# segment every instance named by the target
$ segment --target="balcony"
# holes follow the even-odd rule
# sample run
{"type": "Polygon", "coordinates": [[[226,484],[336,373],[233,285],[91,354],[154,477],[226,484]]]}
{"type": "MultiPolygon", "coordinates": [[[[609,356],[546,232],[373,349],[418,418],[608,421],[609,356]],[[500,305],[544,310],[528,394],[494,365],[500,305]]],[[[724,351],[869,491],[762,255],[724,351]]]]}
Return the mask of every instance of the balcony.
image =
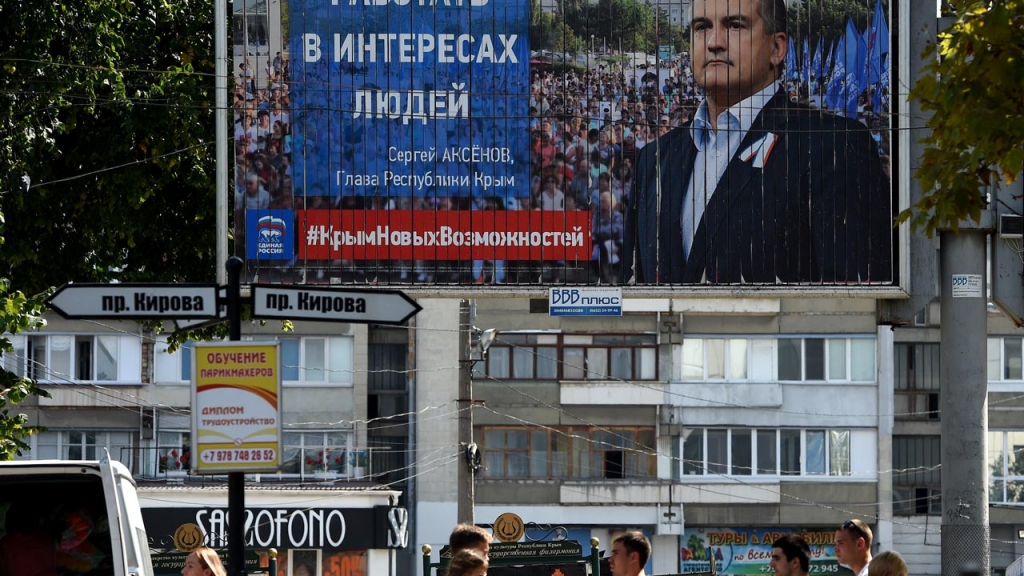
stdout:
{"type": "MultiPolygon", "coordinates": [[[[282,471],[275,473],[246,474],[256,482],[309,483],[343,481],[350,482],[363,482],[376,481],[372,474],[375,452],[386,451],[387,448],[352,447],[327,450],[322,454],[312,453],[300,458],[295,454],[282,464],[282,471]]],[[[181,484],[187,481],[221,478],[225,475],[192,475],[190,469],[191,449],[187,446],[180,448],[139,448],[139,461],[132,464],[132,473],[137,481],[165,481],[169,484],[181,484]]]]}
{"type": "Polygon", "coordinates": [[[752,503],[775,504],[780,503],[780,486],[777,481],[768,483],[718,484],[703,486],[699,484],[684,485],[663,480],[632,480],[628,482],[616,481],[588,480],[584,481],[562,481],[560,489],[560,505],[597,505],[628,502],[634,505],[655,504],[670,502],[685,502],[691,504],[748,504],[752,503]]]}
{"type": "Polygon", "coordinates": [[[640,382],[624,381],[566,381],[562,380],[559,387],[561,405],[606,405],[621,406],[625,405],[636,406],[655,406],[665,403],[664,383],[659,381],[644,381],[640,382]]]}

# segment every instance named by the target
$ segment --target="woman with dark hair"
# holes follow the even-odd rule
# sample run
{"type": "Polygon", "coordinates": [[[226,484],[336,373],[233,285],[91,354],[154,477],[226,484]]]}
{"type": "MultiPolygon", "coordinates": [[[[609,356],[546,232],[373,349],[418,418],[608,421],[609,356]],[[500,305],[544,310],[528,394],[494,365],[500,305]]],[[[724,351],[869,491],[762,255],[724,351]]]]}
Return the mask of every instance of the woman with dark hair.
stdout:
{"type": "Polygon", "coordinates": [[[486,576],[489,564],[487,558],[475,549],[468,548],[459,551],[453,557],[448,567],[447,576],[486,576]]]}

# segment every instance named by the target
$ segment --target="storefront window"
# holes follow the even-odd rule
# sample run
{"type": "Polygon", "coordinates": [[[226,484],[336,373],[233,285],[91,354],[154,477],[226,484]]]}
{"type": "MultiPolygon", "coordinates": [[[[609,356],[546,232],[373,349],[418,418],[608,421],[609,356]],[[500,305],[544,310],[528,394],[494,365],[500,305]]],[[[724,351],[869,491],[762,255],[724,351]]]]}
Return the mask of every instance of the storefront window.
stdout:
{"type": "Polygon", "coordinates": [[[278,559],[278,571],[277,576],[365,576],[367,569],[367,562],[366,553],[361,551],[301,550],[284,550],[279,552],[278,559]]]}

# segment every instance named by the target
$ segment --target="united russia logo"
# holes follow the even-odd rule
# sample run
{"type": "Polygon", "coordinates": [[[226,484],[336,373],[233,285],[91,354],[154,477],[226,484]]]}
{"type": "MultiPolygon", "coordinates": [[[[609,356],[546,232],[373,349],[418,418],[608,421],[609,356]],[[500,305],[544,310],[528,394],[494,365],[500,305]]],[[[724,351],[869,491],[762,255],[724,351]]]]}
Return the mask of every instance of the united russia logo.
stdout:
{"type": "Polygon", "coordinates": [[[271,260],[291,259],[294,254],[294,240],[290,228],[293,221],[293,214],[291,210],[259,210],[248,212],[248,232],[252,240],[248,241],[250,259],[271,260]]]}

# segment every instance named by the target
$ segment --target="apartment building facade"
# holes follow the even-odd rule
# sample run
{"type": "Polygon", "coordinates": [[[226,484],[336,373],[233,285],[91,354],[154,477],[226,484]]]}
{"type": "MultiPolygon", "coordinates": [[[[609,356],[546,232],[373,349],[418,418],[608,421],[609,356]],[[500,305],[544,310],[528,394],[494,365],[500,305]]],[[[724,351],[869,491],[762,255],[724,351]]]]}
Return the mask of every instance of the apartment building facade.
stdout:
{"type": "MultiPolygon", "coordinates": [[[[395,333],[352,324],[296,323],[294,332],[284,332],[280,323],[245,323],[242,340],[279,340],[282,360],[283,464],[279,473],[247,476],[247,546],[263,553],[272,546],[278,549],[284,574],[300,573],[301,564],[318,576],[383,575],[396,573],[400,549],[408,545],[404,476],[398,476],[407,455],[404,415],[390,421],[389,429],[380,430],[367,420],[406,411],[404,371],[383,372],[369,369],[376,364],[398,367],[405,354],[394,354],[395,333]]],[[[12,336],[14,351],[3,358],[6,368],[38,380],[51,395],[24,406],[31,423],[48,429],[30,439],[31,450],[22,458],[99,459],[106,452],[129,467],[140,486],[140,497],[155,554],[174,550],[174,529],[186,524],[199,525],[209,546],[226,547],[227,478],[189,475],[190,448],[191,342],[171,353],[166,338],[145,325],[132,322],[70,321],[54,316],[42,331],[12,336]]]]}
{"type": "MultiPolygon", "coordinates": [[[[621,529],[641,529],[651,537],[655,553],[648,568],[654,573],[697,572],[714,556],[720,571],[761,564],[767,566],[764,540],[790,530],[812,536],[826,555],[834,529],[849,517],[885,518],[890,463],[892,332],[878,327],[873,300],[636,300],[621,318],[561,318],[549,316],[543,303],[520,299],[481,299],[476,302],[475,327],[499,330],[485,361],[474,364],[475,440],[482,452],[482,468],[476,484],[476,523],[488,525],[503,512],[515,512],[527,522],[560,527],[581,544],[596,536],[604,549],[621,529]]],[[[449,405],[457,400],[458,348],[438,335],[458,333],[458,302],[427,301],[416,321],[417,407],[449,405]]],[[[456,465],[452,464],[420,475],[414,518],[416,542],[439,544],[456,519],[456,465]]],[[[418,422],[418,453],[458,445],[457,422],[453,419],[418,422]]],[[[884,547],[892,543],[891,523],[879,522],[878,540],[884,547]]],[[[823,556],[822,569],[841,573],[836,563],[823,556]]]]}
{"type": "MultiPolygon", "coordinates": [[[[940,352],[940,309],[934,302],[911,325],[894,330],[894,422],[892,444],[893,547],[904,555],[914,574],[941,575],[941,528],[942,520],[940,383],[942,360],[940,352]]],[[[989,477],[989,512],[991,563],[993,574],[1000,575],[1024,553],[1024,393],[1021,332],[1003,315],[990,306],[987,343],[988,413],[987,462],[989,477]]]]}
{"type": "MultiPolygon", "coordinates": [[[[941,510],[938,318],[936,305],[907,328],[877,327],[875,303],[869,300],[769,299],[634,300],[621,318],[561,318],[549,316],[543,301],[511,298],[476,299],[475,327],[499,331],[483,360],[474,362],[474,438],[482,453],[476,493],[476,523],[488,526],[503,512],[514,512],[531,523],[530,538],[570,537],[588,546],[594,536],[604,549],[621,529],[644,529],[654,544],[651,573],[699,572],[713,556],[721,571],[762,564],[765,540],[785,531],[803,531],[822,548],[822,571],[838,570],[827,556],[833,529],[850,516],[865,518],[876,530],[876,550],[893,548],[905,554],[915,574],[940,574],[941,510]]],[[[424,309],[407,328],[298,322],[288,334],[277,323],[244,325],[244,339],[280,339],[284,361],[285,466],[279,474],[249,477],[247,490],[254,505],[272,515],[301,499],[315,498],[324,514],[381,508],[408,510],[408,549],[376,549],[359,542],[295,549],[294,562],[318,561],[319,575],[416,571],[421,544],[442,545],[456,520],[458,467],[464,465],[458,434],[459,398],[458,299],[420,298],[424,309]]],[[[44,331],[16,336],[4,366],[42,381],[53,396],[27,408],[32,423],[49,427],[32,441],[28,458],[95,458],[105,449],[134,470],[151,518],[162,527],[215,505],[223,479],[188,476],[190,356],[186,350],[170,354],[164,337],[134,323],[68,321],[53,317],[44,331]]],[[[1024,553],[1019,533],[1024,527],[1022,452],[1022,341],[1017,328],[993,312],[989,330],[989,450],[993,568],[998,572],[1024,553]]]]}

